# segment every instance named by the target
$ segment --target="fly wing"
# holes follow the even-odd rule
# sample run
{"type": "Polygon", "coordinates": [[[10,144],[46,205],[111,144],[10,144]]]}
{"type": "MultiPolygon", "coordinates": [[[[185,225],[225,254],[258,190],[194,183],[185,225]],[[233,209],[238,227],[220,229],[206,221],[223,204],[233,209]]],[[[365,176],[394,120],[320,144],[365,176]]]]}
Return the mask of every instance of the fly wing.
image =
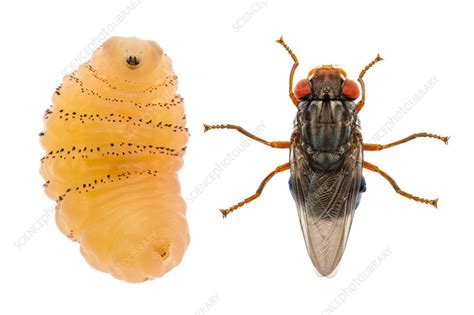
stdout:
{"type": "Polygon", "coordinates": [[[328,276],[336,269],[344,252],[352,222],[360,189],[362,174],[362,145],[354,145],[353,150],[349,152],[344,161],[341,168],[336,171],[325,172],[312,169],[307,158],[302,149],[299,141],[292,141],[290,160],[291,160],[291,170],[290,187],[297,206],[300,222],[308,253],[315,267],[321,275],[328,276]]]}

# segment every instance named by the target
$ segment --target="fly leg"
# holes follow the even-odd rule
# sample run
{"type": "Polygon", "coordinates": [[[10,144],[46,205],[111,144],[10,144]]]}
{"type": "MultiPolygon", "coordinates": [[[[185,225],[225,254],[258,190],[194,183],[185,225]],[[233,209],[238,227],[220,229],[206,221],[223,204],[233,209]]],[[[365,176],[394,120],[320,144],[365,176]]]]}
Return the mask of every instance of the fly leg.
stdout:
{"type": "Polygon", "coordinates": [[[257,190],[256,193],[247,198],[231,207],[226,209],[220,209],[221,213],[222,213],[224,218],[230,213],[250,202],[258,198],[261,194],[265,186],[272,178],[272,177],[278,173],[288,170],[290,168],[290,164],[288,163],[284,163],[286,164],[281,165],[274,169],[271,173],[267,175],[263,181],[262,181],[257,190]]]}
{"type": "Polygon", "coordinates": [[[295,95],[294,96],[293,87],[293,79],[295,71],[299,64],[298,60],[296,56],[285,42],[284,43],[283,37],[279,37],[281,38],[275,41],[282,45],[290,55],[293,59],[294,63],[291,70],[289,80],[289,95],[291,99],[295,106],[297,106],[299,102],[295,95]]]}
{"type": "Polygon", "coordinates": [[[400,189],[400,188],[397,184],[393,178],[392,178],[386,173],[380,169],[376,166],[368,162],[364,161],[363,166],[364,168],[374,172],[378,173],[388,181],[392,186],[397,193],[409,199],[419,202],[432,205],[433,206],[437,208],[437,205],[438,199],[431,200],[418,197],[417,197],[406,192],[400,189]]]}
{"type": "Polygon", "coordinates": [[[230,124],[218,125],[210,125],[204,124],[204,132],[207,132],[208,130],[217,129],[232,129],[236,130],[241,133],[250,138],[264,144],[273,148],[289,148],[290,146],[290,142],[286,141],[272,141],[274,142],[267,141],[256,136],[239,126],[230,124]]]}
{"type": "Polygon", "coordinates": [[[362,96],[359,102],[357,103],[355,111],[358,113],[361,110],[365,103],[365,85],[363,79],[363,77],[368,70],[376,63],[383,60],[383,58],[378,54],[376,58],[372,61],[363,69],[359,75],[358,80],[361,86],[362,92],[362,96]]]}
{"type": "Polygon", "coordinates": [[[382,145],[384,144],[364,144],[363,150],[368,151],[378,151],[396,146],[417,138],[421,137],[425,137],[437,139],[442,141],[446,144],[448,143],[449,137],[444,137],[436,134],[428,133],[416,133],[397,141],[388,144],[382,145]]]}

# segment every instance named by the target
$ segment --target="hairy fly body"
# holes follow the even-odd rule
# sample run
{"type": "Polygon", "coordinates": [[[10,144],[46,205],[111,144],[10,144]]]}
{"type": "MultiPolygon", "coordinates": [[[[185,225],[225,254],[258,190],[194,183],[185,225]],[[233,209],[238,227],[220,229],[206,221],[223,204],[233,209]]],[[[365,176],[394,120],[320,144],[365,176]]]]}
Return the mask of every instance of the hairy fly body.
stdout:
{"type": "Polygon", "coordinates": [[[290,191],[296,203],[300,222],[308,253],[315,267],[322,276],[330,276],[339,264],[345,249],[355,210],[359,204],[362,193],[366,190],[366,183],[362,174],[363,168],[379,173],[389,182],[398,194],[418,202],[437,206],[437,199],[427,199],[414,196],[400,189],[396,182],[386,173],[371,163],[364,161],[363,151],[377,151],[398,145],[419,137],[427,137],[437,139],[447,143],[448,138],[429,133],[418,133],[389,144],[363,144],[358,115],[365,102],[365,87],[363,77],[367,70],[382,59],[379,55],[361,71],[358,80],[361,90],[356,82],[347,78],[343,69],[328,64],[312,69],[306,78],[301,80],[293,88],[293,77],[298,64],[297,57],[281,38],[276,41],[285,48],[294,61],[289,80],[289,95],[297,110],[294,126],[290,141],[266,141],[254,135],[237,125],[205,125],[205,131],[213,129],[233,129],[257,141],[274,148],[285,148],[290,150],[289,162],[278,166],[262,181],[255,194],[229,208],[220,211],[225,216],[260,196],[266,184],[276,174],[290,169],[290,191]],[[359,102],[354,101],[360,97],[359,102]]]}

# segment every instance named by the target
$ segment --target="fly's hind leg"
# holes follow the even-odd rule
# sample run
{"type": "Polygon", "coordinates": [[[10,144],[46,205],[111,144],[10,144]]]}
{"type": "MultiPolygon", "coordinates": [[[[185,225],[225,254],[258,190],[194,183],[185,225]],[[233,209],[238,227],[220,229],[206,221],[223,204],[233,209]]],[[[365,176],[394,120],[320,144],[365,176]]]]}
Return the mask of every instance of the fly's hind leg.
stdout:
{"type": "Polygon", "coordinates": [[[376,58],[372,61],[363,69],[359,75],[358,80],[359,84],[360,83],[362,92],[362,96],[359,102],[357,103],[355,111],[358,113],[361,110],[365,103],[365,85],[363,79],[363,77],[368,70],[376,63],[383,60],[383,58],[378,54],[376,58]]]}
{"type": "Polygon", "coordinates": [[[273,148],[289,148],[290,144],[290,142],[286,141],[267,141],[258,137],[247,131],[243,128],[237,125],[228,124],[220,125],[210,125],[204,124],[204,132],[207,132],[208,130],[217,129],[234,129],[248,137],[263,144],[264,144],[273,148]]]}
{"type": "Polygon", "coordinates": [[[404,143],[420,137],[425,137],[437,139],[442,141],[446,144],[448,143],[449,137],[446,137],[435,134],[429,133],[416,133],[397,141],[387,144],[364,144],[364,147],[363,147],[365,151],[378,151],[393,147],[404,143]]]}
{"type": "Polygon", "coordinates": [[[224,218],[230,213],[250,202],[258,198],[261,194],[263,190],[267,183],[271,180],[273,176],[279,173],[287,170],[291,167],[289,163],[285,163],[285,164],[279,166],[269,174],[267,175],[263,181],[262,181],[255,194],[254,194],[240,202],[229,208],[220,210],[223,215],[224,218]]]}
{"type": "Polygon", "coordinates": [[[433,206],[437,208],[437,205],[438,199],[431,200],[418,197],[408,193],[400,189],[400,188],[393,178],[392,178],[386,173],[380,169],[376,166],[368,162],[364,161],[363,164],[364,168],[377,173],[379,174],[387,180],[392,186],[397,193],[409,199],[419,202],[432,205],[433,206]]]}
{"type": "Polygon", "coordinates": [[[295,95],[294,96],[293,87],[293,80],[295,71],[299,64],[298,60],[296,56],[286,43],[284,42],[283,37],[279,37],[281,38],[275,41],[280,44],[281,44],[290,55],[294,62],[294,63],[290,72],[289,83],[289,95],[291,99],[295,106],[297,106],[299,102],[295,95]]]}

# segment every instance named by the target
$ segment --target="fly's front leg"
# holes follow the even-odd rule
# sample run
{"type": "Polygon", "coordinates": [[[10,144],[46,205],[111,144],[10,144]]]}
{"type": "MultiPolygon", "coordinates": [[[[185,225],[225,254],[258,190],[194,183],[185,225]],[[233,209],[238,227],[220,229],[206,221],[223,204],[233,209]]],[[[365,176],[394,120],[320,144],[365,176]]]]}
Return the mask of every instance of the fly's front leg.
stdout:
{"type": "Polygon", "coordinates": [[[296,56],[285,42],[284,43],[283,37],[279,37],[281,38],[275,41],[282,45],[290,55],[293,59],[294,63],[290,72],[289,83],[289,95],[291,99],[295,106],[297,106],[299,102],[295,95],[294,96],[293,87],[293,79],[295,71],[299,64],[298,60],[296,56]]]}
{"type": "Polygon", "coordinates": [[[364,68],[359,75],[358,80],[361,86],[362,94],[361,100],[357,103],[355,111],[358,113],[361,110],[365,103],[365,85],[363,79],[363,77],[368,70],[376,63],[383,60],[383,59],[378,53],[377,57],[364,68]]]}
{"type": "Polygon", "coordinates": [[[431,200],[418,197],[408,193],[400,189],[400,188],[393,178],[392,178],[386,173],[380,169],[376,166],[368,162],[364,161],[363,164],[364,168],[377,173],[384,177],[392,186],[397,193],[409,199],[419,202],[432,205],[433,206],[437,208],[437,205],[438,199],[431,200]]]}
{"type": "Polygon", "coordinates": [[[446,144],[448,143],[449,137],[446,137],[435,134],[429,133],[416,133],[397,141],[387,144],[364,144],[364,147],[363,147],[365,151],[378,151],[396,146],[407,142],[416,138],[423,137],[425,137],[437,139],[442,141],[446,144]]]}
{"type": "Polygon", "coordinates": [[[289,148],[290,146],[290,142],[286,141],[267,141],[256,136],[237,125],[228,124],[220,125],[210,125],[204,124],[204,132],[207,132],[208,130],[217,129],[234,129],[248,137],[263,144],[264,144],[273,148],[289,148]]]}
{"type": "Polygon", "coordinates": [[[266,177],[261,183],[258,188],[255,194],[254,194],[240,202],[229,208],[220,210],[223,215],[224,218],[230,213],[250,202],[258,198],[261,194],[266,184],[271,180],[273,176],[279,173],[287,170],[291,167],[289,163],[285,163],[285,164],[279,166],[268,175],[266,177]]]}

